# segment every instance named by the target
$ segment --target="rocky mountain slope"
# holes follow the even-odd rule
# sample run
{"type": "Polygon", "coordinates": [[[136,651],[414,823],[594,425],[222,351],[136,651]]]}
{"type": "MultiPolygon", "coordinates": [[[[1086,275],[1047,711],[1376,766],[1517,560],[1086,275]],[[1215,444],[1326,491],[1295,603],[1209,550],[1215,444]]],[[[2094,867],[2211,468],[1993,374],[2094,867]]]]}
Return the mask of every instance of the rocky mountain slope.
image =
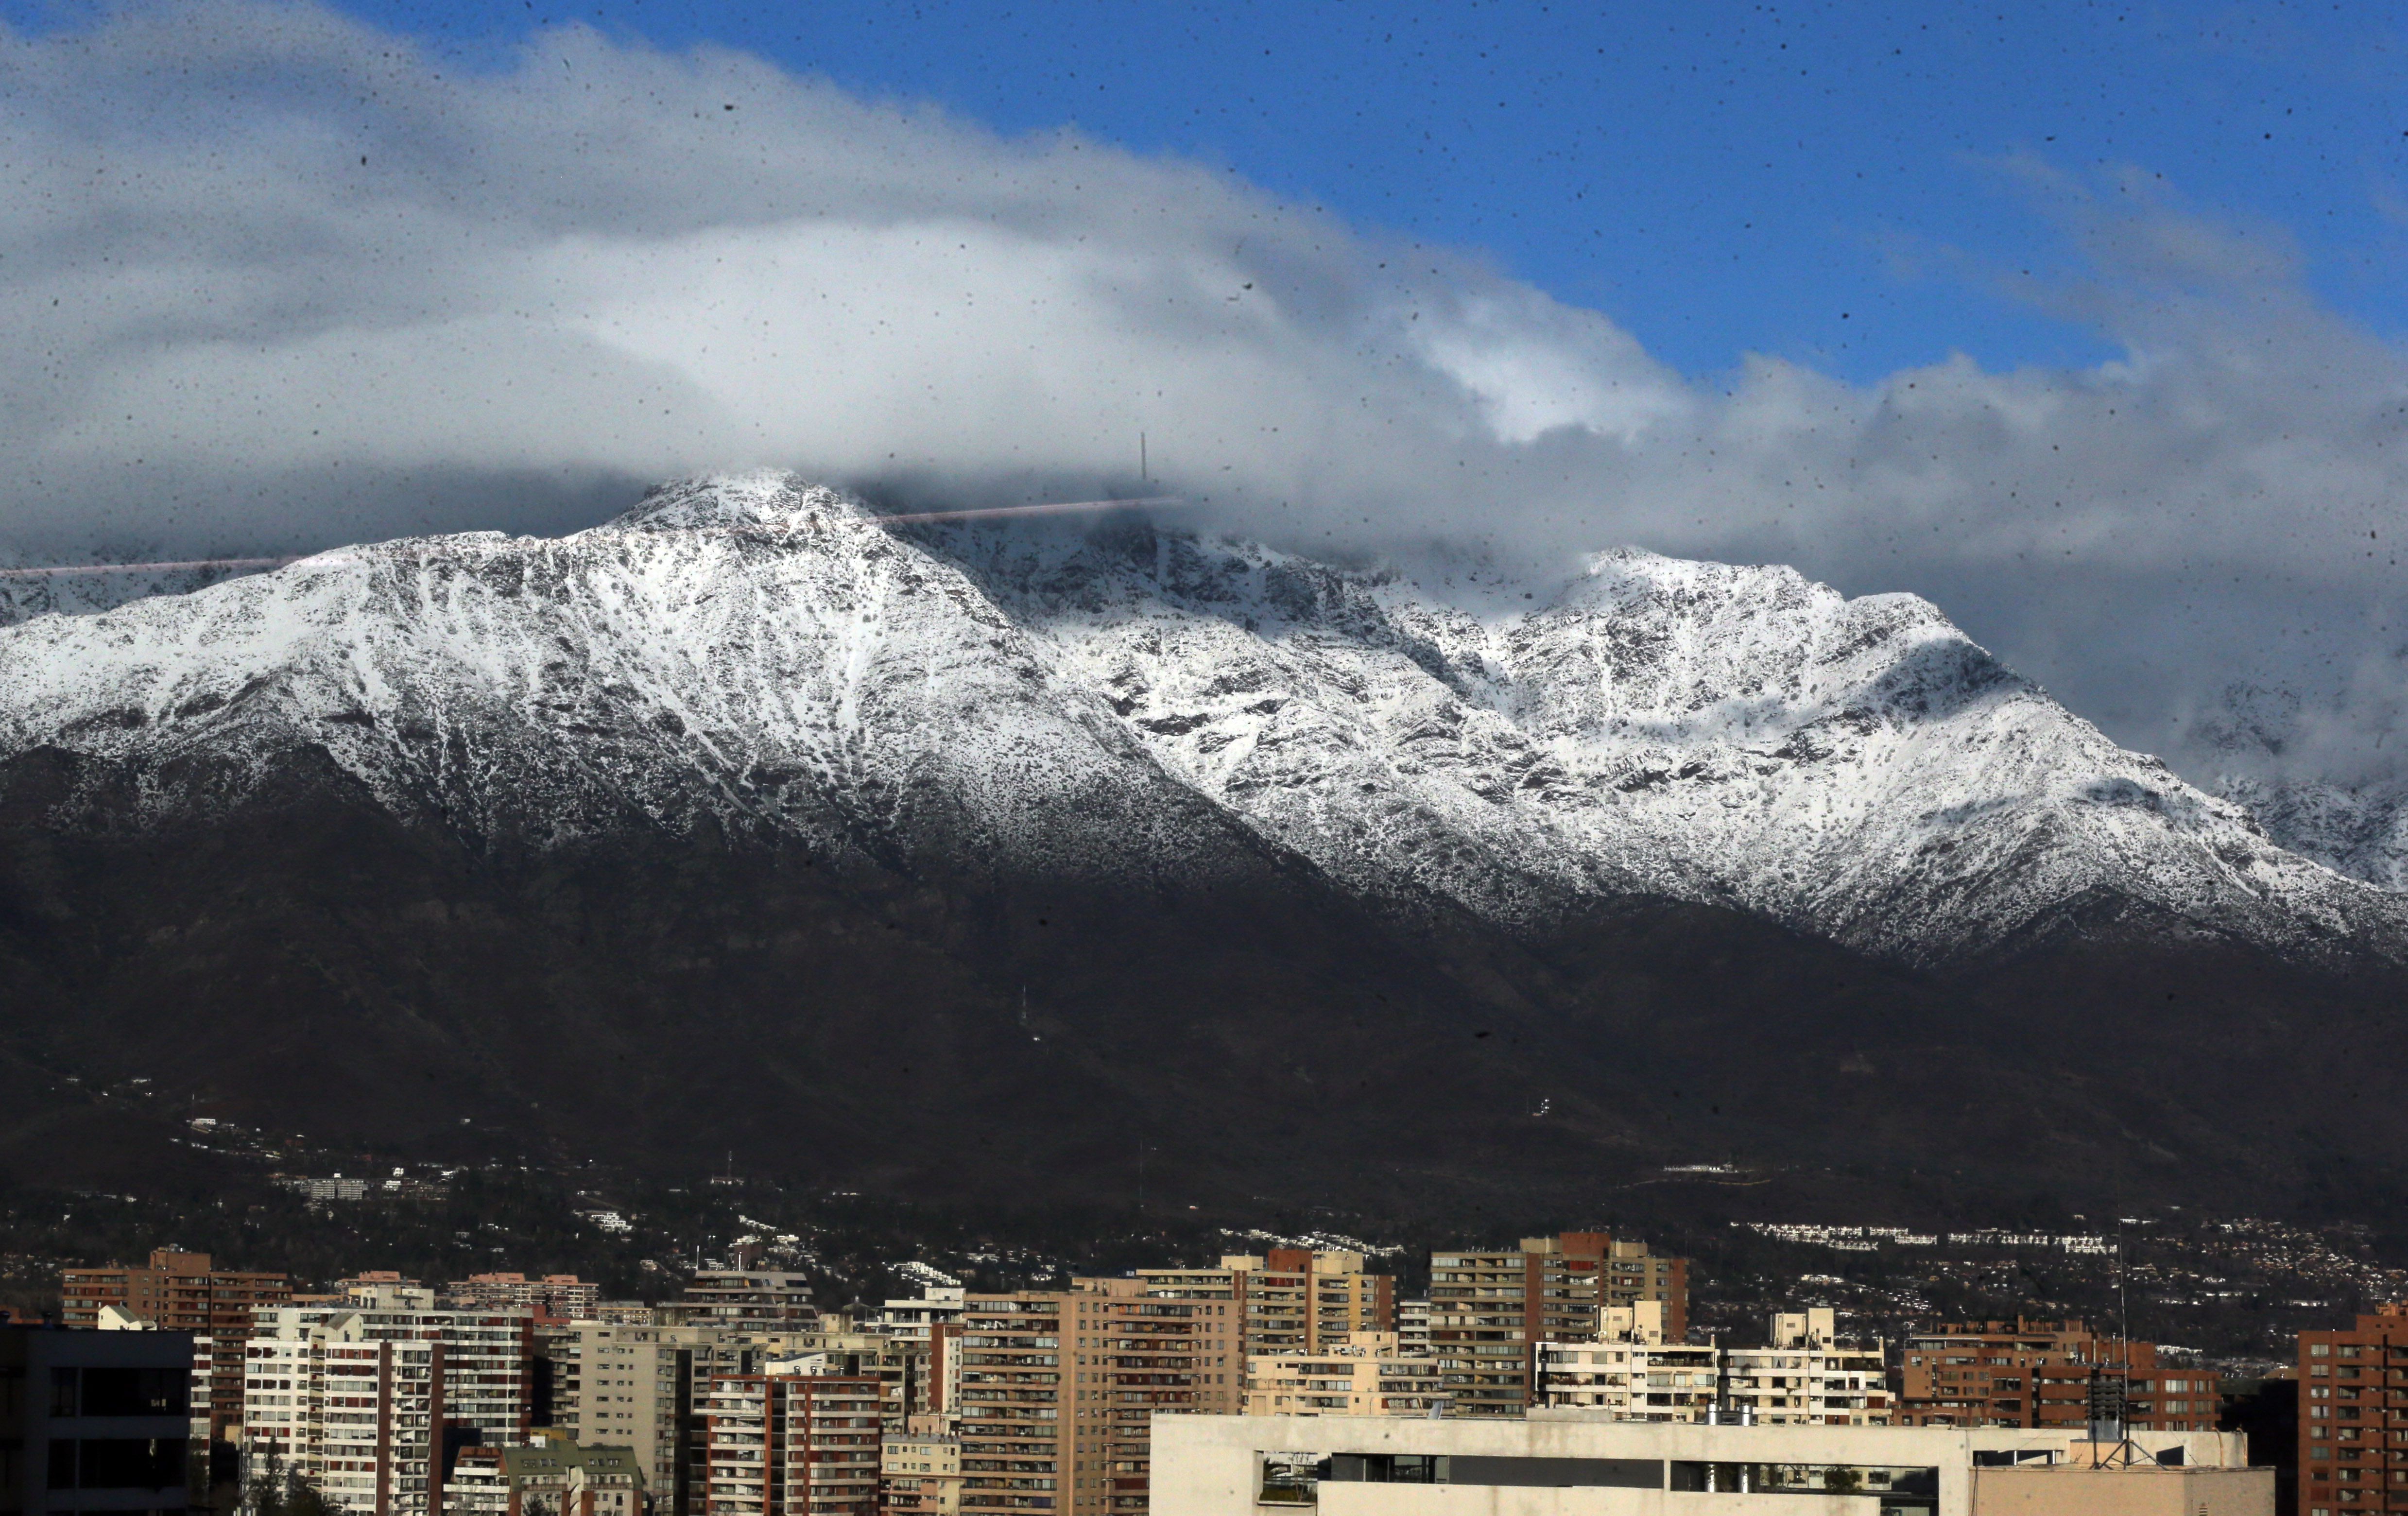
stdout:
{"type": "Polygon", "coordinates": [[[1909,595],[1845,599],[1792,573],[1614,552],[1528,608],[1476,616],[1421,585],[1121,522],[1081,534],[961,525],[898,535],[835,493],[765,476],[679,486],[610,524],[556,541],[456,536],[352,548],[190,595],[154,597],[97,617],[45,617],[0,634],[0,753],[51,748],[104,761],[111,792],[131,784],[145,816],[229,805],[292,752],[320,750],[396,815],[537,846],[631,823],[796,837],[821,849],[977,858],[999,872],[1211,871],[1238,823],[1391,910],[1438,899],[1510,930],[1541,929],[1588,901],[1641,894],[1729,906],[1841,943],[1914,962],[1994,953],[2100,903],[2287,952],[2397,946],[2401,902],[2273,846],[2240,807],[2194,791],[2156,760],[2122,751],[1909,595]]]}
{"type": "Polygon", "coordinates": [[[2186,736],[2210,792],[2244,807],[2283,847],[2344,874],[2395,891],[2408,891],[2408,777],[2395,760],[2341,777],[2325,770],[2314,756],[2320,723],[2346,724],[2353,713],[2334,704],[2312,707],[2295,692],[2244,683],[2234,683],[2186,736]]]}
{"type": "Polygon", "coordinates": [[[2349,1159],[2352,1195],[2408,1191],[2408,1120],[2369,1094],[2408,1063],[2398,1003],[2401,899],[2275,848],[2242,810],[2117,748],[1909,596],[1849,600],[1790,573],[1608,552],[1560,587],[1408,581],[1112,518],[1080,529],[878,523],[857,502],[774,475],[672,486],[609,524],[557,540],[476,535],[368,544],[195,592],[0,629],[0,1167],[86,1163],[75,1092],[137,1076],[197,1111],[388,1146],[462,1141],[670,1167],[735,1151],[781,1173],[898,1188],[1113,1194],[1151,1153],[1157,1195],[1386,1194],[1401,1207],[1482,1194],[1587,1206],[1702,1158],[1888,1196],[2080,1180],[2098,1192],[2304,1196],[2349,1159]]]}

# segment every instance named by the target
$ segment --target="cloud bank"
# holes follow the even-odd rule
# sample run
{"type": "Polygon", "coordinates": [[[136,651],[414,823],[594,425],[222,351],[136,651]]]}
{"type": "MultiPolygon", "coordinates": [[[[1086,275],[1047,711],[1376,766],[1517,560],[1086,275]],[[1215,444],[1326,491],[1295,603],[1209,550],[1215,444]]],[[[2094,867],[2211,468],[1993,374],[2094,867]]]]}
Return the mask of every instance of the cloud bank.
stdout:
{"type": "Polygon", "coordinates": [[[0,538],[28,552],[297,549],[428,528],[581,526],[664,476],[769,463],[882,488],[986,501],[1137,486],[1140,433],[1155,481],[1209,501],[1198,518],[1311,551],[1408,553],[1447,542],[1529,569],[1624,541],[1686,555],[1787,562],[1852,592],[1915,590],[2128,743],[2200,765],[2243,764],[2351,781],[2394,774],[2390,731],[2408,704],[2397,550],[2408,462],[2408,359],[2317,306],[2278,232],[2214,224],[2137,170],[2071,179],[2032,162],[2003,169],[2086,252],[2089,278],[2052,286],[1965,267],[2110,335],[2124,356],[2093,369],[1987,372],[1958,357],[1859,387],[1769,357],[1710,383],[1673,374],[1609,318],[1562,304],[1464,252],[1392,240],[1197,163],[1135,155],[1067,134],[1012,140],[924,107],[867,100],[735,52],[661,53],[572,28],[547,34],[494,67],[462,69],[399,37],[308,5],[136,7],[79,31],[0,38],[0,441],[15,463],[0,491],[0,538]],[[2252,746],[2198,739],[2235,680],[2299,692],[2298,740],[2252,746]]]}

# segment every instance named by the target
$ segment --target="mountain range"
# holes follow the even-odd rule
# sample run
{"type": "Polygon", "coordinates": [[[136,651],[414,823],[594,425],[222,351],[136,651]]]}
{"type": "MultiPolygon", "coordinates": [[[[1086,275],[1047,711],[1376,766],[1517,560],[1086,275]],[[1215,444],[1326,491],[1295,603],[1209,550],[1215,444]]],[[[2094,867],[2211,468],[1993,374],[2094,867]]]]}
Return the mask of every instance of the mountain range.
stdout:
{"type": "Polygon", "coordinates": [[[1599,1208],[1710,1183],[1896,1213],[2038,1194],[2383,1213],[2399,1192],[2408,1131],[2387,1096],[2408,1057],[2396,1015],[2408,969],[2408,897],[2277,843],[2249,807],[2123,750],[1911,595],[1847,597],[1789,571],[1609,551],[1542,585],[1468,564],[1421,574],[1344,567],[1123,514],[1086,526],[890,522],[841,493],[764,473],[666,486],[613,522],[559,539],[472,534],[349,547],[252,577],[0,629],[0,1159],[24,1174],[113,1164],[148,1139],[85,1093],[141,1078],[174,1108],[395,1151],[464,1144],[676,1171],[722,1153],[788,1180],[927,1193],[1123,1199],[1151,1162],[1155,1196],[1211,1206],[1345,1194],[1392,1209],[1599,1208]]]}

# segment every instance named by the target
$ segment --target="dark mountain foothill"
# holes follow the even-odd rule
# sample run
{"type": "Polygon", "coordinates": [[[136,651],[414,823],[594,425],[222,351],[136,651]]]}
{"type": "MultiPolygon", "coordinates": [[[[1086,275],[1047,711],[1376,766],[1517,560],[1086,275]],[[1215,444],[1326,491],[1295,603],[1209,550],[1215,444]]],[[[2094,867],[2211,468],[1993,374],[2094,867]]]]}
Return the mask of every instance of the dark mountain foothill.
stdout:
{"type": "Polygon", "coordinates": [[[1163,533],[890,533],[841,497],[770,475],[663,491],[622,521],[567,539],[435,538],[347,550],[247,580],[0,630],[0,1166],[14,1181],[122,1187],[196,1180],[170,1136],[192,1111],[398,1156],[469,1149],[669,1178],[725,1163],[790,1182],[924,1197],[1197,1205],[1208,1212],[1329,1202],[1407,1220],[1596,1212],[1958,1215],[1990,1196],[2387,1218],[2408,1194],[2400,897],[2284,853],[2242,811],[2112,744],[1905,596],[1850,602],[1788,573],[1619,555],[1509,615],[1483,619],[1401,581],[1163,533]],[[94,1096],[147,1079],[141,1109],[94,1096]]]}

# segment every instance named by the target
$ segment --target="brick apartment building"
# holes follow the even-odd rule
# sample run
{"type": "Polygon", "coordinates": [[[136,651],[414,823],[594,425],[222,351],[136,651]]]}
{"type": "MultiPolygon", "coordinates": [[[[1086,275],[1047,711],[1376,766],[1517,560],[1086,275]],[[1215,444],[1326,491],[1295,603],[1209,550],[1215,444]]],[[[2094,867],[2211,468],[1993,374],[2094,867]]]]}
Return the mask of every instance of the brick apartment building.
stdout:
{"type": "Polygon", "coordinates": [[[290,1280],[283,1274],[217,1269],[209,1254],[153,1250],[148,1266],[123,1266],[61,1271],[62,1323],[69,1327],[94,1328],[104,1307],[115,1306],[127,1315],[168,1331],[193,1334],[196,1355],[205,1352],[209,1363],[206,1399],[196,1394],[192,1411],[194,1422],[207,1415],[208,1438],[222,1441],[242,1420],[245,1344],[253,1331],[253,1309],[270,1308],[291,1299],[290,1280]]]}
{"type": "Polygon", "coordinates": [[[2300,1390],[2298,1510],[2300,1516],[2335,1516],[2353,1511],[2408,1511],[2408,1446],[2389,1446],[2391,1425],[2408,1426],[2408,1304],[2394,1304],[2358,1318],[2350,1329],[2302,1332],[2300,1338],[2299,1380],[2300,1390]]]}
{"type": "Polygon", "coordinates": [[[1590,1341],[1599,1335],[1605,1310],[1652,1302],[1662,1304],[1664,1336],[1676,1344],[1687,1336],[1688,1261],[1655,1255],[1643,1243],[1617,1239],[1604,1233],[1567,1233],[1558,1237],[1526,1238],[1512,1251],[1440,1250],[1431,1255],[1428,1339],[1446,1380],[1455,1415],[1521,1415],[1533,1400],[1540,1343],[1590,1341]]]}
{"type": "Polygon", "coordinates": [[[2080,1320],[2058,1322],[2020,1318],[2013,1322],[1945,1323],[1914,1335],[1903,1344],[1898,1424],[1922,1426],[2083,1427],[2096,1405],[2122,1403],[2124,1423],[2136,1430],[2215,1430],[2221,1407],[2217,1382],[2212,1371],[2159,1363],[2155,1343],[2124,1341],[2096,1332],[2080,1320]]]}

